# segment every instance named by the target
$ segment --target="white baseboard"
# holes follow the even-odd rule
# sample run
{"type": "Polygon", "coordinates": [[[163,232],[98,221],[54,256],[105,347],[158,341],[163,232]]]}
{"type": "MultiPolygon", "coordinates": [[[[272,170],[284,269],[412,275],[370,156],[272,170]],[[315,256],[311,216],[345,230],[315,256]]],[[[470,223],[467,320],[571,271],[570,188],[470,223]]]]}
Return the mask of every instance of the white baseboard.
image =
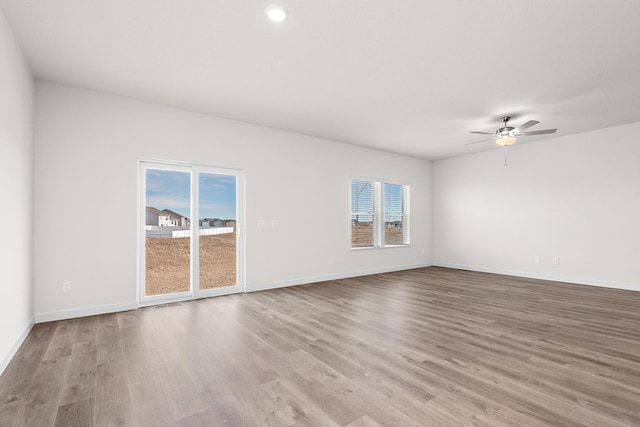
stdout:
{"type": "Polygon", "coordinates": [[[421,263],[417,264],[405,265],[358,271],[338,273],[334,274],[308,277],[284,281],[253,285],[251,286],[247,285],[245,292],[253,292],[266,290],[312,283],[356,277],[398,271],[420,268],[432,266],[432,263],[421,263]]]}
{"type": "Polygon", "coordinates": [[[537,279],[560,282],[609,288],[640,291],[640,284],[635,283],[611,281],[607,280],[596,279],[580,278],[569,276],[554,275],[494,268],[434,261],[433,266],[490,273],[504,275],[537,279]]]}
{"type": "Polygon", "coordinates": [[[35,313],[35,322],[39,323],[69,319],[116,312],[132,310],[138,308],[138,304],[135,300],[128,302],[124,302],[116,304],[111,304],[96,306],[74,309],[57,311],[42,313],[35,313]]]}
{"type": "MultiPolygon", "coordinates": [[[[310,277],[279,282],[262,284],[254,286],[247,286],[245,292],[251,292],[298,285],[331,280],[397,271],[431,266],[431,263],[419,263],[421,264],[405,265],[376,269],[310,277]]],[[[35,323],[39,323],[69,319],[131,310],[136,309],[147,304],[140,305],[135,301],[130,301],[116,304],[112,304],[49,312],[35,314],[35,323]]]]}
{"type": "Polygon", "coordinates": [[[35,316],[32,317],[26,326],[23,331],[9,351],[3,358],[0,362],[0,375],[2,374],[21,346],[24,342],[35,323],[35,316]]]}
{"type": "MultiPolygon", "coordinates": [[[[435,261],[431,263],[423,263],[347,272],[301,278],[283,281],[251,285],[247,285],[245,292],[253,292],[312,283],[385,273],[433,266],[490,273],[577,284],[628,290],[640,291],[640,284],[596,279],[589,279],[512,270],[460,264],[435,261]]],[[[34,314],[35,323],[54,321],[137,309],[139,305],[135,300],[121,303],[50,312],[34,314]]],[[[24,339],[33,325],[32,321],[21,339],[24,339]]],[[[19,340],[16,350],[22,342],[19,340]]]]}

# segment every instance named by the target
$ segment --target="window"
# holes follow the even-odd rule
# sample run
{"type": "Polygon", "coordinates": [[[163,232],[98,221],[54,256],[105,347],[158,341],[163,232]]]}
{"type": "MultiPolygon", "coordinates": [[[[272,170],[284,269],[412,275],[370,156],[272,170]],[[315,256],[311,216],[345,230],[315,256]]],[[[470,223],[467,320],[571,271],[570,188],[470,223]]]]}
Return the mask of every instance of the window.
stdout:
{"type": "Polygon", "coordinates": [[[352,235],[351,237],[352,247],[369,247],[374,246],[375,236],[374,226],[376,217],[375,212],[375,197],[374,182],[370,181],[352,180],[351,187],[351,223],[352,235]]]}
{"type": "Polygon", "coordinates": [[[396,245],[405,244],[404,229],[404,196],[403,198],[404,189],[402,185],[390,184],[385,183],[383,186],[384,196],[384,245],[396,245]]]}
{"type": "Polygon", "coordinates": [[[409,186],[405,185],[388,183],[367,180],[353,179],[351,183],[351,248],[378,247],[405,245],[409,244],[408,212],[409,186]]]}

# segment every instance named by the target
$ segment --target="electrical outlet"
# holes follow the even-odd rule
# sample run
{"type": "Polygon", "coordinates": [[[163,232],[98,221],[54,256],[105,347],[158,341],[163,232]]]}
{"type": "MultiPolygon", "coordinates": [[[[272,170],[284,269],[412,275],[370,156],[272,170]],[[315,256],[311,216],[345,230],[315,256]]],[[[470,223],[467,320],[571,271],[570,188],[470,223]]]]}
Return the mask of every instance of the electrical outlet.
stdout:
{"type": "Polygon", "coordinates": [[[71,292],[71,282],[69,281],[67,281],[62,283],[62,288],[63,292],[71,292]]]}
{"type": "Polygon", "coordinates": [[[554,257],[553,260],[553,264],[555,265],[559,265],[559,257],[554,257]]]}
{"type": "Polygon", "coordinates": [[[536,256],[534,260],[535,264],[541,264],[541,258],[540,256],[536,256]]]}
{"type": "Polygon", "coordinates": [[[330,257],[329,259],[329,263],[332,264],[336,263],[335,262],[335,258],[334,257],[330,257]]]}

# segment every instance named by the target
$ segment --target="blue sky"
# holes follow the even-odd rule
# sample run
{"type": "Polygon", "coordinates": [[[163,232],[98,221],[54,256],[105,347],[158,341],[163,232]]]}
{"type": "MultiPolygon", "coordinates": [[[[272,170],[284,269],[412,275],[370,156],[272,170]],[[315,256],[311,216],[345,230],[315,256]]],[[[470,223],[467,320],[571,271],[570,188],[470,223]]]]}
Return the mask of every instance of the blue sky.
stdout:
{"type": "Polygon", "coordinates": [[[235,176],[200,173],[199,178],[199,190],[200,194],[199,207],[200,213],[199,218],[209,218],[236,219],[236,178],[235,176]]]}
{"type": "MultiPolygon", "coordinates": [[[[188,218],[192,218],[190,210],[191,185],[190,181],[191,177],[191,172],[160,170],[162,169],[146,169],[146,206],[154,207],[161,210],[170,209],[188,218]]],[[[209,218],[236,219],[236,176],[203,173],[199,173],[200,199],[200,210],[198,218],[209,218]]]]}

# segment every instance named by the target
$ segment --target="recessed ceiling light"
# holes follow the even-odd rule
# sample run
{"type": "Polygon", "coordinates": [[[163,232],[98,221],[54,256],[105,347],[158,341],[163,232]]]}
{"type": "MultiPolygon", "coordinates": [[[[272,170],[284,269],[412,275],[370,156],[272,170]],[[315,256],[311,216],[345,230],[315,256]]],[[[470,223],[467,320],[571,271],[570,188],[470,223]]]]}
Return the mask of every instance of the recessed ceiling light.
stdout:
{"type": "Polygon", "coordinates": [[[287,19],[288,15],[287,9],[282,6],[278,5],[271,5],[265,9],[265,14],[271,21],[276,22],[281,22],[287,19]]]}

